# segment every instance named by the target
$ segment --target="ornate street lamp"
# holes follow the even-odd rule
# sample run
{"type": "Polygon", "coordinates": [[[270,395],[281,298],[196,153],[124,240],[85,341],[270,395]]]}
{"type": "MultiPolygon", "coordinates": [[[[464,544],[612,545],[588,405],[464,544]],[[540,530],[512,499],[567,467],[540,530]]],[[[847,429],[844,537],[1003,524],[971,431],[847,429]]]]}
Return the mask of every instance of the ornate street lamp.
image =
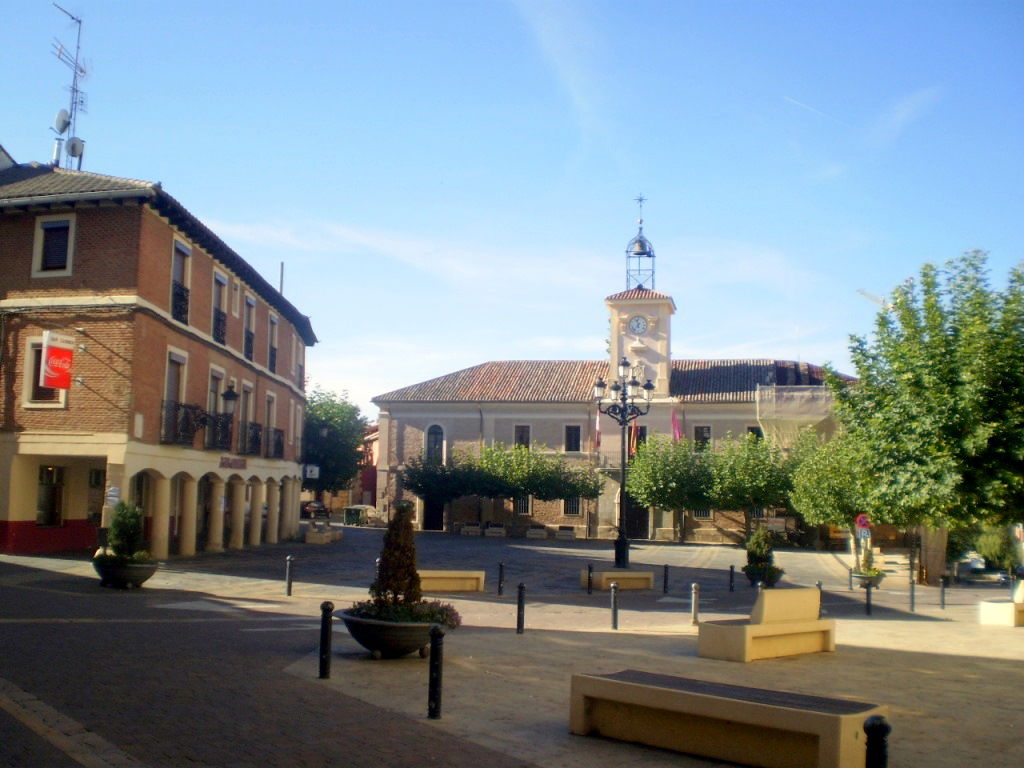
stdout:
{"type": "Polygon", "coordinates": [[[618,522],[618,535],[615,541],[615,568],[629,568],[629,542],[625,529],[626,483],[627,463],[627,430],[629,423],[649,413],[654,386],[649,378],[642,386],[636,376],[637,371],[624,356],[618,366],[618,379],[607,385],[601,377],[594,385],[594,400],[599,412],[609,416],[619,424],[621,433],[620,474],[620,492],[618,522]],[[609,405],[602,407],[607,388],[611,393],[609,405]],[[636,399],[642,396],[642,407],[636,404],[636,399]]]}

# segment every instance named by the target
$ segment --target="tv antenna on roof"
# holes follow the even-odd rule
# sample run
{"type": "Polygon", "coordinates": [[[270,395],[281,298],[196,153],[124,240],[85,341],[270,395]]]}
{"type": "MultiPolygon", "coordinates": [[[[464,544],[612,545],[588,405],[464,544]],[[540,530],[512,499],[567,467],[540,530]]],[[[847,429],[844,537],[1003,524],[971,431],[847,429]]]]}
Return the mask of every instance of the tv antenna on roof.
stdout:
{"type": "Polygon", "coordinates": [[[70,90],[70,100],[69,109],[60,109],[56,116],[53,129],[57,134],[52,161],[53,165],[59,167],[64,133],[70,129],[66,147],[66,167],[71,168],[72,158],[77,158],[77,169],[81,170],[85,142],[76,136],[76,126],[78,110],[85,110],[86,99],[85,94],[79,87],[79,81],[87,76],[86,70],[79,57],[82,24],[82,20],[55,3],[55,7],[70,18],[77,26],[76,43],[73,57],[65,45],[55,38],[52,46],[55,57],[72,70],[73,75],[70,90]]]}

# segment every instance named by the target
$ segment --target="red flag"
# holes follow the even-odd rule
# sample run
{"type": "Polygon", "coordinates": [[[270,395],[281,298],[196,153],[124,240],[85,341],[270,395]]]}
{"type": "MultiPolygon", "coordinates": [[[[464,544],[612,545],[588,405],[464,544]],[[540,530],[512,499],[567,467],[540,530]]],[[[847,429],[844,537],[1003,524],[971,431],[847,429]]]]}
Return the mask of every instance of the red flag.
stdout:
{"type": "Polygon", "coordinates": [[[631,426],[630,430],[629,441],[628,454],[631,458],[636,453],[639,440],[639,425],[634,421],[631,426]]]}
{"type": "Polygon", "coordinates": [[[671,415],[671,424],[673,440],[675,442],[681,441],[682,436],[682,426],[680,422],[679,414],[674,408],[671,415]]]}

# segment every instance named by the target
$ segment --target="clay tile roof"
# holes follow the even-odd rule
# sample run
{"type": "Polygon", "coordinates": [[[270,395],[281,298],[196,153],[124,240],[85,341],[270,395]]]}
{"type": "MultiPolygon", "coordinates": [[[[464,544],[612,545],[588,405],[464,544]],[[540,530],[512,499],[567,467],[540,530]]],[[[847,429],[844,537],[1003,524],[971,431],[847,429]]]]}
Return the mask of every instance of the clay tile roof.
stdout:
{"type": "Polygon", "coordinates": [[[633,300],[656,299],[665,299],[672,300],[669,295],[651,289],[641,288],[636,288],[620,292],[607,297],[605,301],[616,300],[633,300]]]}
{"type": "Polygon", "coordinates": [[[607,377],[609,363],[593,361],[522,360],[488,362],[374,397],[373,402],[590,402],[594,383],[600,377],[607,377]]]}
{"type": "MultiPolygon", "coordinates": [[[[569,361],[535,360],[531,361],[492,361],[376,396],[374,402],[561,402],[590,403],[594,383],[598,377],[608,378],[608,363],[603,361],[569,361]]],[[[824,384],[824,368],[805,363],[767,359],[675,360],[672,364],[670,394],[682,402],[701,403],[723,403],[754,402],[757,385],[789,385],[820,386],[824,384]]]]}
{"type": "Polygon", "coordinates": [[[0,204],[12,199],[109,192],[138,192],[143,196],[159,187],[151,182],[123,178],[54,167],[37,163],[28,163],[14,166],[0,172],[0,204]]]}

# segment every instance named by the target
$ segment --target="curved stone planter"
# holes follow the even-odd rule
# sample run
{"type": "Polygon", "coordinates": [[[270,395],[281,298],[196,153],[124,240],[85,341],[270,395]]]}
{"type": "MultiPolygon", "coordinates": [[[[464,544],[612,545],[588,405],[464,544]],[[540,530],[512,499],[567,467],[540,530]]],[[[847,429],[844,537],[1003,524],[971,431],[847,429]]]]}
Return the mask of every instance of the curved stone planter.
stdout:
{"type": "Polygon", "coordinates": [[[101,580],[101,586],[106,586],[123,589],[137,588],[154,575],[158,568],[158,562],[138,563],[111,563],[93,559],[93,566],[101,580]]]}
{"type": "Polygon", "coordinates": [[[886,574],[885,573],[871,574],[862,573],[855,571],[851,573],[853,579],[859,588],[866,588],[869,584],[873,588],[877,588],[884,579],[886,574]]]}
{"type": "Polygon", "coordinates": [[[431,623],[407,622],[391,622],[354,616],[343,611],[338,613],[352,637],[361,645],[368,650],[375,659],[386,658],[400,658],[418,650],[421,657],[426,657],[429,648],[431,623]]]}

